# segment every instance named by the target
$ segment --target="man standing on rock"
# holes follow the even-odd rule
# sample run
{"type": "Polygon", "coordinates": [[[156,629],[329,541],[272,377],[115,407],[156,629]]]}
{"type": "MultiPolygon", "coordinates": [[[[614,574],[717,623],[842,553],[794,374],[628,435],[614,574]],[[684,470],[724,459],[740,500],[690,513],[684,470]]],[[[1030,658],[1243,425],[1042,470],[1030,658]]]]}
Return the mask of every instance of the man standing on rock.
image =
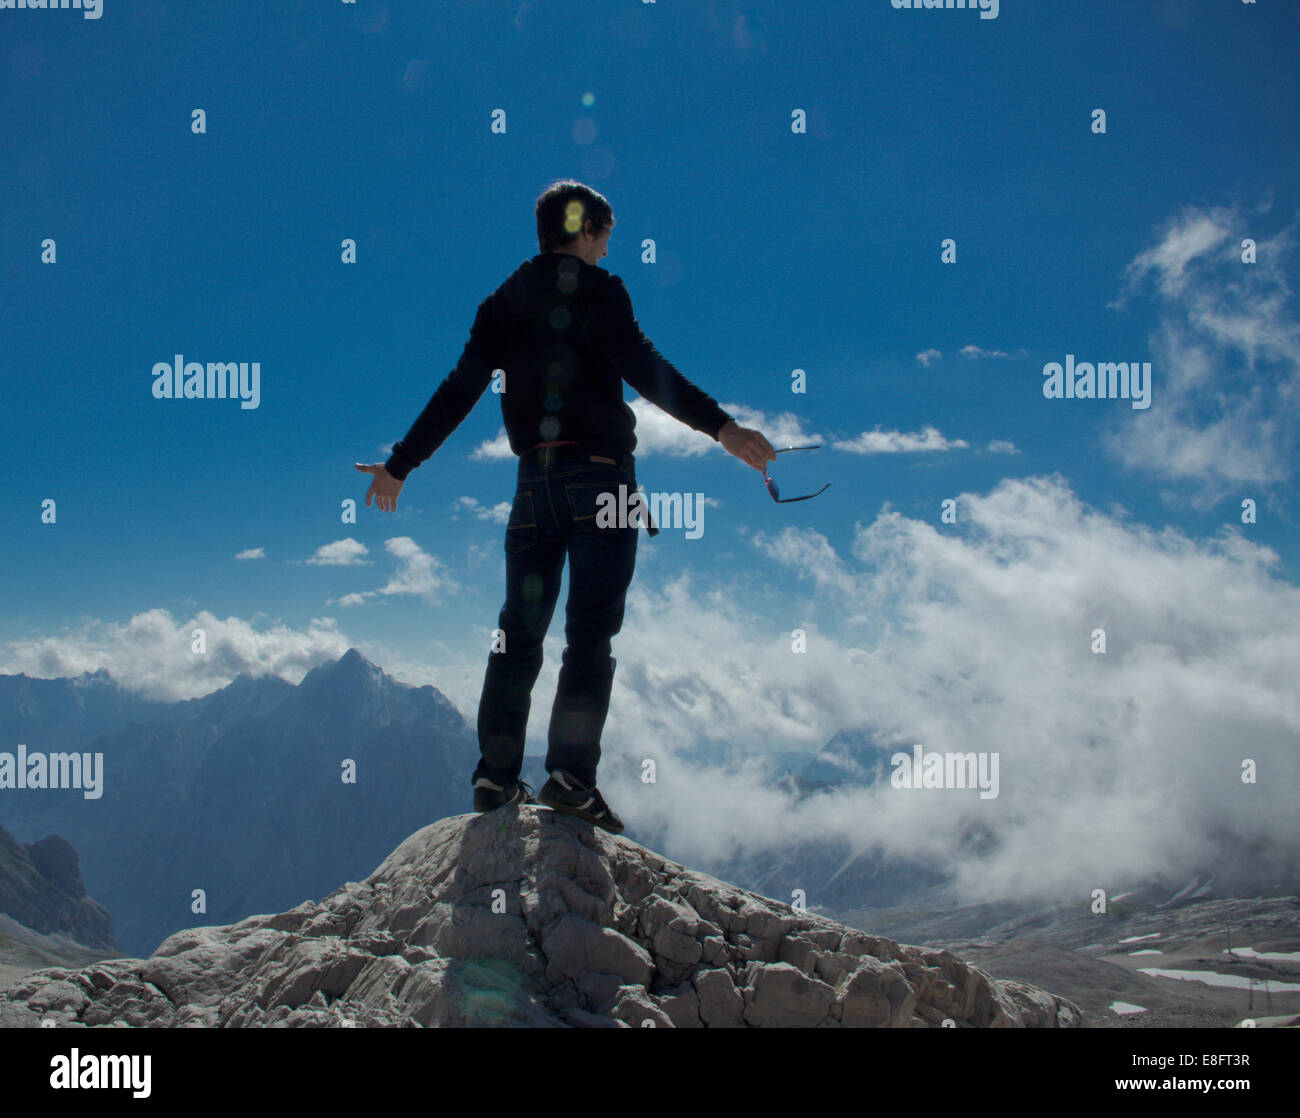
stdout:
{"type": "Polygon", "coordinates": [[[637,545],[637,516],[621,526],[603,526],[596,516],[600,494],[636,493],[634,414],[623,400],[623,381],[681,422],[716,439],[727,451],[761,472],[776,453],[760,431],[740,427],[715,401],[672,366],[639,329],[623,280],[599,267],[615,221],[607,199],[580,183],[564,179],[548,186],[535,205],[540,253],[523,264],[480,305],[462,356],[385,464],[355,465],[373,477],[365,502],[393,512],[406,476],[433,453],[465,418],[496,375],[508,443],[519,459],[515,494],[505,536],[507,593],[498,623],[504,637],[489,657],[477,720],[481,757],[473,776],[475,811],[536,801],[520,778],[531,693],[543,660],[542,646],[558,596],[566,553],[570,566],[565,649],[550,721],[541,803],[618,833],[624,828],[595,785],[616,660],[611,656],[611,639],[621,628],[637,545]]]}

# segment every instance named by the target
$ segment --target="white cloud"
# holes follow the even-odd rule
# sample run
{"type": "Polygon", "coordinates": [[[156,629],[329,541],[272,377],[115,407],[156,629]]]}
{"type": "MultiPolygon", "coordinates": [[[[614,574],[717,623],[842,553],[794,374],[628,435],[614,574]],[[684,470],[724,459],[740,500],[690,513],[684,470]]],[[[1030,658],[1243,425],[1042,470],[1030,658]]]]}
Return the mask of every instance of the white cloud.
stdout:
{"type": "Polygon", "coordinates": [[[870,432],[864,432],[855,439],[836,441],[832,445],[837,449],[860,454],[929,452],[968,448],[969,444],[962,439],[948,440],[933,426],[927,425],[922,432],[902,432],[895,430],[882,431],[879,426],[870,432]]]}
{"type": "Polygon", "coordinates": [[[364,544],[354,538],[346,538],[318,547],[312,557],[302,561],[308,565],[341,566],[368,565],[371,561],[361,557],[370,554],[364,544]]]}
{"type": "Polygon", "coordinates": [[[504,525],[508,523],[512,505],[511,501],[503,501],[491,506],[484,506],[475,498],[468,496],[460,496],[453,503],[453,519],[458,519],[455,512],[464,511],[471,513],[475,518],[488,521],[495,524],[504,525]]]}
{"type": "Polygon", "coordinates": [[[1139,253],[1126,269],[1128,288],[1112,306],[1122,307],[1129,292],[1150,272],[1156,273],[1158,285],[1162,294],[1171,297],[1182,295],[1186,289],[1188,265],[1222,248],[1230,233],[1229,226],[1239,226],[1240,217],[1233,209],[1220,207],[1204,209],[1188,205],[1180,214],[1165,220],[1158,242],[1139,253]]]}
{"type": "Polygon", "coordinates": [[[1149,337],[1153,387],[1151,410],[1115,418],[1103,434],[1108,449],[1125,465],[1182,484],[1194,505],[1205,509],[1225,499],[1239,497],[1242,484],[1278,485],[1294,478],[1300,391],[1300,324],[1288,305],[1291,296],[1284,265],[1294,260],[1296,220],[1271,237],[1259,236],[1260,213],[1242,214],[1236,207],[1187,208],[1165,222],[1155,241],[1129,264],[1123,290],[1110,306],[1121,310],[1149,277],[1154,279],[1157,322],[1149,337]],[[1248,234],[1257,237],[1257,263],[1243,264],[1241,242],[1248,234]]]}
{"type": "MultiPolygon", "coordinates": [[[[317,663],[335,660],[351,646],[365,647],[344,637],[333,618],[312,619],[304,632],[277,625],[265,633],[255,630],[252,623],[236,617],[221,619],[202,609],[187,620],[176,621],[166,609],[157,608],[137,614],[126,623],[92,620],[57,636],[10,641],[3,673],[23,672],[44,678],[94,672],[103,666],[123,687],[163,700],[191,698],[223,687],[241,672],[279,675],[295,683],[317,663]],[[196,627],[205,630],[206,652],[190,651],[196,627]]],[[[396,560],[397,570],[380,589],[345,594],[330,604],[345,607],[374,603],[379,597],[415,595],[434,605],[460,589],[437,558],[424,551],[409,536],[385,540],[385,550],[396,560]]]]}
{"type": "Polygon", "coordinates": [[[707,453],[718,445],[712,438],[685,425],[643,398],[637,397],[628,403],[636,417],[635,433],[637,441],[635,452],[638,460],[658,454],[677,457],[696,457],[707,453]]]}
{"type": "Polygon", "coordinates": [[[470,458],[474,460],[499,460],[514,457],[505,431],[502,427],[495,438],[489,441],[482,443],[471,453],[470,458]]]}
{"type": "Polygon", "coordinates": [[[312,618],[306,629],[298,630],[279,624],[258,632],[249,621],[234,617],[219,618],[204,610],[178,622],[166,609],[156,608],[134,615],[126,624],[93,619],[55,636],[9,641],[3,673],[25,672],[43,679],[105,669],[121,686],[162,702],[193,698],[223,687],[241,672],[278,675],[295,683],[319,663],[336,660],[350,646],[331,618],[312,618]],[[206,633],[206,652],[190,651],[196,627],[206,633]]]}
{"type": "MultiPolygon", "coordinates": [[[[634,583],[623,633],[615,639],[615,691],[605,738],[601,785],[615,808],[647,829],[666,828],[675,859],[715,858],[727,843],[773,850],[797,838],[836,838],[903,858],[927,852],[946,863],[969,898],[1076,893],[1133,875],[1190,871],[1212,865],[1225,835],[1245,849],[1258,839],[1292,851],[1300,842],[1290,791],[1300,785],[1300,692],[1300,590],[1274,576],[1279,556],[1234,532],[1198,543],[1169,528],[1159,532],[1084,506],[1060,477],[1004,481],[990,493],[959,496],[960,526],[944,527],[885,509],[870,525],[859,525],[847,557],[815,533],[755,534],[755,548],[808,583],[807,597],[780,597],[767,579],[711,591],[682,578],[656,589],[634,583]],[[820,746],[840,728],[860,725],[899,747],[1000,753],[1000,796],[986,802],[964,793],[861,790],[792,807],[761,783],[754,768],[722,761],[723,754],[820,746]],[[989,827],[996,841],[985,859],[961,853],[960,834],[973,821],[989,827]],[[709,746],[716,763],[696,765],[681,756],[679,744],[709,746]],[[1241,784],[1241,761],[1249,756],[1270,776],[1254,785],[1241,784]],[[636,775],[645,756],[658,763],[658,785],[643,786],[636,775]],[[807,632],[807,652],[791,652],[791,632],[807,632]],[[1106,631],[1107,652],[1091,652],[1095,629],[1106,631]]],[[[551,691],[535,691],[530,741],[544,741],[551,691]]]]}
{"type": "MultiPolygon", "coordinates": [[[[997,349],[987,350],[973,344],[968,344],[959,351],[962,357],[973,360],[984,358],[1011,359],[1013,355],[997,349]]],[[[1015,356],[1027,357],[1027,350],[1021,348],[1015,356]]]]}
{"type": "Polygon", "coordinates": [[[846,597],[852,597],[855,578],[847,569],[826,539],[820,534],[789,526],[772,539],[762,532],[754,533],[751,543],[769,557],[792,569],[796,569],[812,578],[819,590],[833,590],[846,597]]]}
{"type": "MultiPolygon", "coordinates": [[[[437,557],[425,551],[410,537],[394,537],[385,541],[385,550],[396,560],[397,570],[384,585],[376,589],[350,592],[330,601],[329,604],[344,607],[353,607],[369,603],[376,604],[381,597],[407,595],[418,596],[431,606],[442,602],[444,594],[458,591],[460,587],[437,557]]],[[[355,541],[338,541],[342,543],[355,543],[355,541]]],[[[365,552],[364,545],[356,544],[365,552]]]]}
{"type": "Polygon", "coordinates": [[[399,562],[399,570],[377,593],[385,595],[416,595],[432,603],[439,602],[443,593],[458,590],[458,585],[446,571],[444,564],[436,557],[426,552],[410,537],[396,537],[385,541],[385,549],[399,562]]]}
{"type": "Polygon", "coordinates": [[[243,560],[260,559],[265,558],[265,552],[264,548],[259,547],[244,550],[238,553],[233,557],[237,560],[243,560]]]}
{"type": "MultiPolygon", "coordinates": [[[[1020,348],[1015,355],[996,349],[984,349],[974,344],[968,344],[958,351],[961,356],[969,360],[986,358],[1010,359],[1014,356],[1024,357],[1028,355],[1027,350],[1020,348]]],[[[942,359],[942,352],[934,347],[916,354],[915,360],[927,368],[934,363],[942,359]]]]}
{"type": "Polygon", "coordinates": [[[987,448],[990,452],[997,453],[1017,454],[1021,453],[1010,440],[991,440],[987,448]]]}

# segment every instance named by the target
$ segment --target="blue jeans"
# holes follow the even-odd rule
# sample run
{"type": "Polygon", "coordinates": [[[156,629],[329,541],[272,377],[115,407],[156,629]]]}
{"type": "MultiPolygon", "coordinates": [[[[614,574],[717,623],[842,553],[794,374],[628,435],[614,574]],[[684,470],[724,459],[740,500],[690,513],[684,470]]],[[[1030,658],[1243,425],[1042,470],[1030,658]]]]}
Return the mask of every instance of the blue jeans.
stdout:
{"type": "Polygon", "coordinates": [[[611,653],[611,640],[622,626],[626,595],[634,570],[638,530],[634,522],[624,527],[597,527],[597,496],[608,491],[617,501],[621,484],[630,498],[635,486],[633,463],[607,464],[572,446],[538,450],[520,457],[515,495],[505,537],[507,597],[498,617],[505,648],[490,653],[478,713],[477,726],[481,756],[472,779],[484,776],[506,788],[520,777],[531,694],[543,661],[543,643],[557,601],[566,554],[569,562],[570,583],[566,609],[566,642],[548,732],[547,772],[561,769],[594,787],[616,662],[611,653]]]}

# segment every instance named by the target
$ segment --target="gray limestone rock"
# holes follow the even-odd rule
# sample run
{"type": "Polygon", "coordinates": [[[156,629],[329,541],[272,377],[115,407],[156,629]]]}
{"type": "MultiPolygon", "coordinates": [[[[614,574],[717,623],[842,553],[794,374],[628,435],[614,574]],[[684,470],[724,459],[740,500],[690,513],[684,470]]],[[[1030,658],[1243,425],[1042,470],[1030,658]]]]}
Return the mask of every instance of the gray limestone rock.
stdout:
{"type": "Polygon", "coordinates": [[[349,882],[320,902],[308,901],[285,913],[254,916],[230,926],[184,929],[165,940],[150,959],[103,960],[81,970],[49,969],[28,975],[0,994],[0,1026],[122,1027],[802,1027],[941,1027],[948,1018],[960,1027],[1079,1027],[1084,1019],[1076,1005],[1024,983],[998,981],[947,951],[900,945],[686,869],[621,836],[612,836],[576,819],[529,806],[486,814],[447,817],[411,835],[363,882],[349,882]]]}

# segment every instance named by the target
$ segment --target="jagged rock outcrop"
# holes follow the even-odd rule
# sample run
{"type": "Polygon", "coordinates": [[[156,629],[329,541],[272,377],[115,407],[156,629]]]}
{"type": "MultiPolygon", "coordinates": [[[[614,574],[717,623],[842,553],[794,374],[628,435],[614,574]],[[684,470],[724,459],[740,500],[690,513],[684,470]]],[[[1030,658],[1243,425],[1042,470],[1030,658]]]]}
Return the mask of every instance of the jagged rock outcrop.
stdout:
{"type": "Polygon", "coordinates": [[[539,807],[445,818],[409,836],[368,879],[282,914],[251,917],[231,926],[185,930],[167,939],[150,958],[103,962],[83,969],[38,971],[0,994],[0,1026],[29,1026],[50,1018],[59,1026],[275,1026],[438,1027],[488,1025],[530,1027],[938,1027],[949,1017],[959,1027],[1073,1027],[1084,1023],[1076,1005],[1026,984],[998,981],[949,953],[895,944],[686,869],[631,841],[539,807]]]}
{"type": "Polygon", "coordinates": [[[91,949],[120,950],[114,938],[111,916],[104,906],[88,896],[82,879],[77,852],[63,837],[53,834],[31,844],[19,843],[8,831],[0,826],[0,912],[41,935],[61,935],[91,949]]]}

